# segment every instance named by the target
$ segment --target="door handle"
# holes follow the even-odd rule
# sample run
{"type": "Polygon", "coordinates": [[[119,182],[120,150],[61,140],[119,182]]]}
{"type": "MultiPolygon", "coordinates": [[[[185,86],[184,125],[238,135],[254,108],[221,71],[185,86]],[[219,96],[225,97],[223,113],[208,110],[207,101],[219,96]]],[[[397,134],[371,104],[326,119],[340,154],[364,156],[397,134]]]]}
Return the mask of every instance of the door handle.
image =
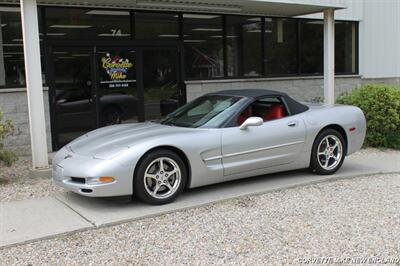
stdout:
{"type": "Polygon", "coordinates": [[[293,122],[289,122],[288,125],[290,127],[295,127],[299,124],[298,123],[297,121],[291,121],[293,122]]]}

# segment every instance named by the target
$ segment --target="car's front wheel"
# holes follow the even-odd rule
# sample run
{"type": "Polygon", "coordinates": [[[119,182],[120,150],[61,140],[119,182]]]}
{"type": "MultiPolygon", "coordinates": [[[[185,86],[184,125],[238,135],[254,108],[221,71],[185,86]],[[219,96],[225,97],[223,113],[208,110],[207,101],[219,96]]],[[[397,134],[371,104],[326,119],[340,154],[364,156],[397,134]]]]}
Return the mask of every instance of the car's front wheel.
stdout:
{"type": "Polygon", "coordinates": [[[315,140],[313,146],[310,165],[310,170],[318,174],[327,175],[335,173],[339,169],[343,163],[346,153],[346,147],[345,142],[342,135],[338,131],[334,129],[327,129],[320,133],[315,140]]]}
{"type": "Polygon", "coordinates": [[[175,200],[178,195],[182,192],[186,184],[187,178],[186,166],[182,159],[174,152],[167,150],[156,150],[147,154],[140,160],[135,173],[133,185],[134,196],[136,196],[143,201],[150,204],[157,205],[169,203],[175,200]]]}

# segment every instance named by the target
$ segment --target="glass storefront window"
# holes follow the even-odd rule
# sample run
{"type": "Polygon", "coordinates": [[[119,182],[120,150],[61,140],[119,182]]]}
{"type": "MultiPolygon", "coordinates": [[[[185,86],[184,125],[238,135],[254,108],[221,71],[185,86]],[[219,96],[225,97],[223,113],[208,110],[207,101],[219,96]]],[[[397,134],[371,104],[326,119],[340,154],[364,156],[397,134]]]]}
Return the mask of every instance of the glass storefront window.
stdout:
{"type": "Polygon", "coordinates": [[[216,15],[184,14],[183,15],[183,19],[185,54],[185,69],[187,78],[201,78],[205,79],[210,78],[223,77],[223,39],[215,36],[222,36],[223,32],[222,16],[216,15]]]}
{"type": "Polygon", "coordinates": [[[301,45],[300,43],[301,51],[301,74],[308,74],[319,75],[323,73],[323,21],[319,20],[305,20],[300,22],[301,24],[301,45]]]}
{"type": "MultiPolygon", "coordinates": [[[[229,16],[226,16],[226,33],[228,73],[228,76],[257,76],[261,75],[262,52],[261,51],[261,18],[257,17],[229,16]]],[[[222,38],[222,34],[213,36],[214,38],[222,38]]]]}
{"type": "Polygon", "coordinates": [[[13,87],[25,85],[25,73],[24,60],[23,45],[21,23],[20,11],[19,7],[0,7],[0,25],[1,23],[0,32],[0,87],[9,86],[13,87]]]}
{"type": "Polygon", "coordinates": [[[336,73],[356,73],[357,69],[356,68],[357,63],[356,62],[357,58],[356,54],[356,50],[357,40],[356,42],[357,34],[357,23],[353,22],[335,22],[335,69],[336,73]]]}
{"type": "Polygon", "coordinates": [[[137,63],[136,54],[136,50],[119,47],[109,48],[103,48],[99,47],[99,51],[96,52],[97,72],[98,73],[97,88],[98,105],[97,107],[100,117],[100,126],[105,126],[124,123],[133,123],[138,122],[138,116],[139,102],[137,94],[137,63]]]}
{"type": "Polygon", "coordinates": [[[152,120],[159,119],[167,115],[179,107],[180,103],[179,102],[180,98],[179,93],[177,73],[177,52],[175,48],[169,49],[153,49],[149,48],[143,50],[143,75],[145,119],[148,120],[152,120]]]}
{"type": "Polygon", "coordinates": [[[279,18],[265,18],[265,42],[266,64],[266,75],[273,76],[297,74],[297,24],[297,20],[293,19],[279,18]]]}
{"type": "MultiPolygon", "coordinates": [[[[183,67],[186,79],[200,79],[223,78],[225,70],[228,77],[246,77],[290,75],[321,75],[323,71],[323,20],[285,18],[265,18],[265,33],[262,37],[262,17],[254,17],[234,15],[197,14],[157,12],[60,7],[38,7],[40,37],[42,54],[42,64],[44,64],[43,50],[46,39],[98,40],[102,39],[113,40],[132,39],[161,41],[174,41],[179,42],[183,38],[185,61],[183,67]],[[46,11],[46,37],[42,33],[42,10],[46,11]],[[183,17],[181,33],[179,16],[183,17]],[[225,36],[226,47],[223,46],[225,36]],[[261,61],[263,53],[265,61],[261,61]],[[223,62],[227,63],[226,69],[223,62]]],[[[19,6],[0,6],[0,87],[25,87],[25,80],[23,46],[20,11],[19,6]]],[[[335,36],[335,71],[339,74],[355,74],[358,70],[358,22],[336,21],[335,36]]],[[[46,78],[43,73],[43,83],[46,78]]]]}
{"type": "Polygon", "coordinates": [[[173,40],[179,40],[179,18],[178,14],[168,13],[157,13],[139,12],[134,13],[135,19],[135,39],[150,39],[173,40]]]}
{"type": "Polygon", "coordinates": [[[56,130],[57,142],[62,146],[85,133],[94,129],[96,125],[96,119],[94,115],[94,102],[92,96],[92,87],[93,81],[91,75],[91,64],[90,49],[78,47],[55,47],[52,54],[53,70],[54,74],[53,79],[54,86],[52,88],[55,99],[53,104],[54,126],[56,130]]]}
{"type": "Polygon", "coordinates": [[[123,10],[112,10],[90,9],[66,8],[46,8],[46,17],[47,37],[70,39],[129,39],[131,35],[130,27],[130,12],[123,10]]]}

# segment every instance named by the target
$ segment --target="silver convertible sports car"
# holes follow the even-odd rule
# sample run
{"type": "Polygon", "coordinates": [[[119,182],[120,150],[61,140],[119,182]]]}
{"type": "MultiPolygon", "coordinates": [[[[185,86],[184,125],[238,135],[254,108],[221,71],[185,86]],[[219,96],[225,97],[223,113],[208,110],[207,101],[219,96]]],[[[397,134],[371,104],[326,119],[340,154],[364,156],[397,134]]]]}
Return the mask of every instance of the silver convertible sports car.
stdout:
{"type": "Polygon", "coordinates": [[[82,136],[62,148],[56,155],[53,161],[53,178],[56,184],[79,194],[92,197],[100,197],[132,195],[150,204],[162,204],[171,202],[186,188],[191,188],[253,176],[290,170],[306,168],[317,174],[332,174],[340,168],[346,156],[358,150],[362,146],[366,132],[366,122],[362,112],[358,107],[339,105],[332,106],[322,105],[304,105],[294,100],[284,93],[258,89],[248,89],[216,92],[205,95],[183,106],[160,121],[135,124],[114,125],[98,129],[82,136]]]}

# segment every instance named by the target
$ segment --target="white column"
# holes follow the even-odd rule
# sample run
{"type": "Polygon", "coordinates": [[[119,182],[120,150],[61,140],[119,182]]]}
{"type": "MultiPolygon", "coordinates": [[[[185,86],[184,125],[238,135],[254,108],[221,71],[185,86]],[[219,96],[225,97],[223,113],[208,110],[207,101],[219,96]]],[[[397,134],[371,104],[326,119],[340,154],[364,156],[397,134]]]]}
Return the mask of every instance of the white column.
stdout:
{"type": "Polygon", "coordinates": [[[23,39],[24,48],[25,66],[26,81],[28,102],[32,156],[33,168],[37,170],[49,168],[48,161],[45,118],[43,94],[41,67],[40,49],[38,24],[37,5],[36,0],[20,0],[21,8],[21,15],[23,39]]]}
{"type": "Polygon", "coordinates": [[[1,26],[2,22],[1,23],[2,19],[1,14],[0,15],[0,86],[2,86],[6,85],[5,72],[4,58],[3,39],[3,27],[1,26]]]}
{"type": "Polygon", "coordinates": [[[334,15],[334,9],[325,9],[324,12],[324,99],[325,103],[330,105],[334,104],[335,100],[335,66],[335,31],[334,26],[335,28],[334,15]]]}

